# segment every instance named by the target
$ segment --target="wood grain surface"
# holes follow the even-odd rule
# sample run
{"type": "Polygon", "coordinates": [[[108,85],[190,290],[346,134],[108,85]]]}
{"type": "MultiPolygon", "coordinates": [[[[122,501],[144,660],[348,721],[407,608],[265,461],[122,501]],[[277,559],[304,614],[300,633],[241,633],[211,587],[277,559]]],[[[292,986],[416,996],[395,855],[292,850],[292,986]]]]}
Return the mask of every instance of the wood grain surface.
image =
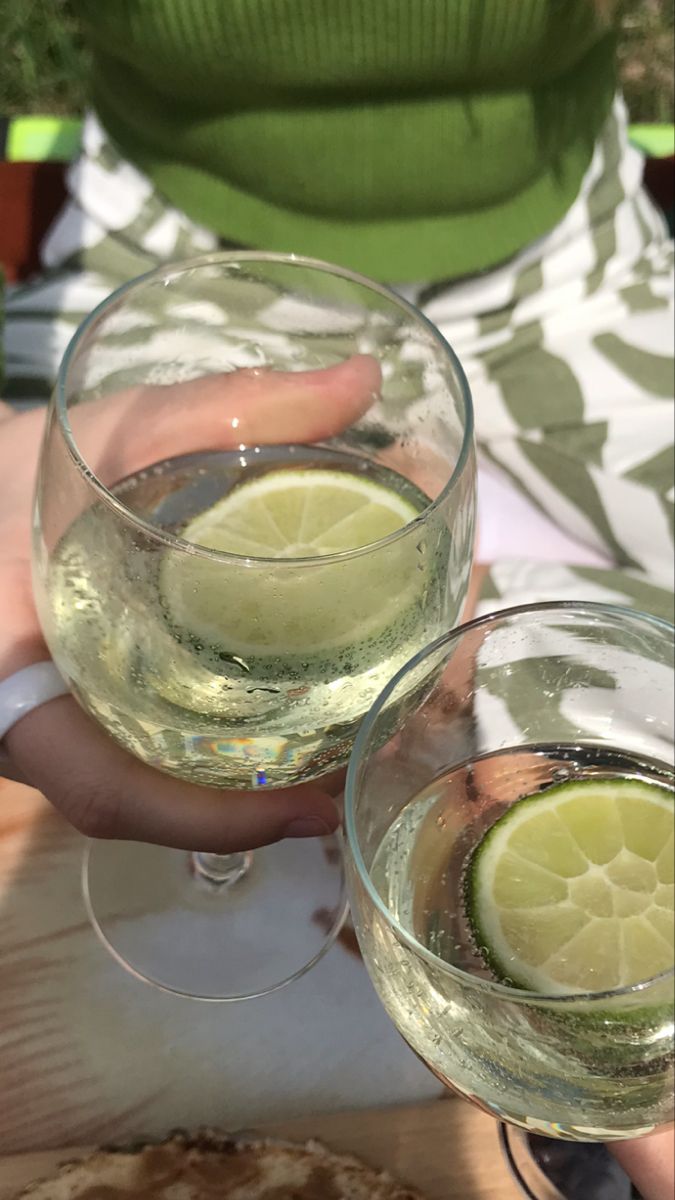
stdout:
{"type": "Polygon", "coordinates": [[[0,1200],[5,1199],[73,1153],[65,1148],[129,1142],[140,1137],[164,1137],[171,1128],[251,1129],[300,1140],[315,1136],[337,1151],[352,1152],[378,1167],[386,1167],[434,1200],[519,1200],[501,1156],[495,1123],[486,1115],[447,1095],[401,1041],[369,984],[362,962],[345,946],[338,946],[299,983],[261,1001],[240,1005],[200,1005],[170,997],[135,981],[102,950],[88,923],[82,902],[79,874],[84,842],[37,792],[0,779],[0,1200]]]}
{"type": "MultiPolygon", "coordinates": [[[[300,1141],[315,1137],[337,1152],[354,1154],[374,1167],[387,1170],[408,1184],[417,1188],[430,1200],[522,1200],[521,1194],[510,1178],[500,1154],[495,1121],[457,1099],[416,1106],[332,1114],[266,1126],[259,1133],[300,1141]]],[[[55,1151],[0,1158],[0,1200],[12,1200],[20,1189],[53,1171],[58,1163],[85,1153],[86,1147],[67,1151],[55,1151]]]]}

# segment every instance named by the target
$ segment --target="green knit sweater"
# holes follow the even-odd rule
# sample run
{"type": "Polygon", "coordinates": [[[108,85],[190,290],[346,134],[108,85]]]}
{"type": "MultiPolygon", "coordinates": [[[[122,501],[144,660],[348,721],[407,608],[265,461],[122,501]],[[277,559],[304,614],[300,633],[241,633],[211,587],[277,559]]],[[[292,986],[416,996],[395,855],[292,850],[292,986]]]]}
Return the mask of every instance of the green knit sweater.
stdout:
{"type": "Polygon", "coordinates": [[[149,176],[170,201],[230,243],[320,256],[390,281],[450,278],[484,269],[509,257],[555,224],[573,201],[615,89],[614,36],[600,28],[590,0],[77,0],[94,54],[92,96],[100,117],[122,152],[149,176]]]}

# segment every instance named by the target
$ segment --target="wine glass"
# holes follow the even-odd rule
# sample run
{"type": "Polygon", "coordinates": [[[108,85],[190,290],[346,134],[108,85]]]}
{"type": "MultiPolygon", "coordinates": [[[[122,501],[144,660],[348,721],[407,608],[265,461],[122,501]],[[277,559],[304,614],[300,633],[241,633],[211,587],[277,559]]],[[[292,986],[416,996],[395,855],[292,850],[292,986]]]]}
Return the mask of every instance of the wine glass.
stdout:
{"type": "MultiPolygon", "coordinates": [[[[84,322],[67,349],[48,414],[35,507],[34,576],[39,615],[52,656],[82,706],[127,750],[158,769],[198,784],[241,790],[287,786],[319,777],[345,765],[359,721],[383,685],[411,654],[456,621],[465,595],[472,555],[475,469],[470,395],[460,364],[441,336],[413,307],[388,290],[337,267],[279,254],[219,254],[155,270],[117,291],[84,322]],[[347,362],[351,384],[335,412],[325,383],[347,362]],[[297,394],[293,372],[319,372],[315,388],[297,394]],[[265,394],[285,379],[281,396],[265,409],[265,394]]],[[[171,992],[209,1000],[241,999],[270,992],[304,973],[330,947],[346,914],[340,843],[328,839],[287,840],[250,854],[192,854],[131,842],[93,841],[86,851],[83,880],[86,904],[98,935],[117,959],[136,976],[171,992]]]]}
{"type": "Polygon", "coordinates": [[[563,602],[501,611],[450,632],[415,658],[390,682],[366,718],[355,741],[346,784],[347,875],[356,932],[380,1000],[410,1046],[447,1086],[505,1122],[548,1137],[594,1142],[637,1137],[673,1120],[673,989],[672,900],[673,774],[673,626],[629,609],[563,602]],[[399,713],[393,737],[391,711],[399,713]]]}

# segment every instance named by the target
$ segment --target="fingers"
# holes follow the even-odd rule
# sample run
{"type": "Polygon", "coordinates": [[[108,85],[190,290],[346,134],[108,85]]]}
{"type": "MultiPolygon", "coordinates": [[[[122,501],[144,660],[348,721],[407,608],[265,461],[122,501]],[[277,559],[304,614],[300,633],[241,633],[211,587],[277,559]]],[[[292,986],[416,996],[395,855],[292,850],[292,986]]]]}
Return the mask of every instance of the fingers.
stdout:
{"type": "Polygon", "coordinates": [[[385,448],[380,455],[381,461],[415,484],[425,496],[432,500],[436,499],[446,485],[455,468],[455,458],[444,452],[441,445],[437,450],[426,441],[406,437],[385,448]]]}
{"type": "Polygon", "coordinates": [[[474,555],[473,564],[471,570],[468,589],[459,621],[460,625],[470,622],[477,615],[476,611],[482,595],[482,591],[491,569],[491,565],[477,562],[474,555]]]}
{"type": "Polygon", "coordinates": [[[210,449],[228,449],[259,444],[315,442],[335,435],[359,419],[373,403],[381,383],[381,372],[376,359],[362,354],[330,368],[315,371],[281,372],[257,369],[206,375],[186,383],[135,388],[73,409],[70,416],[74,437],[82,456],[106,486],[165,458],[210,449]]]}
{"type": "MultiPolygon", "coordinates": [[[[266,370],[243,370],[227,375],[204,376],[194,382],[190,402],[211,425],[213,435],[225,440],[225,445],[289,442],[296,441],[313,442],[334,436],[359,419],[369,408],[380,388],[381,376],[379,365],[372,356],[358,355],[332,367],[313,371],[281,372],[266,370]]],[[[170,388],[177,402],[157,398],[159,407],[166,405],[174,424],[185,410],[184,394],[185,384],[170,388]]],[[[195,438],[194,421],[189,414],[182,418],[185,435],[195,438]]]]}
{"type": "Polygon", "coordinates": [[[629,1176],[644,1200],[671,1200],[675,1192],[675,1136],[672,1126],[647,1137],[635,1140],[612,1143],[608,1147],[629,1176]]]}
{"type": "Polygon", "coordinates": [[[12,760],[28,781],[44,793],[73,825],[87,836],[146,841],[177,848],[225,853],[270,844],[285,837],[317,836],[334,830],[339,819],[331,797],[316,783],[284,790],[233,792],[195,786],[160,773],[127,754],[90,720],[71,697],[61,697],[32,711],[12,728],[6,738],[12,760]]]}

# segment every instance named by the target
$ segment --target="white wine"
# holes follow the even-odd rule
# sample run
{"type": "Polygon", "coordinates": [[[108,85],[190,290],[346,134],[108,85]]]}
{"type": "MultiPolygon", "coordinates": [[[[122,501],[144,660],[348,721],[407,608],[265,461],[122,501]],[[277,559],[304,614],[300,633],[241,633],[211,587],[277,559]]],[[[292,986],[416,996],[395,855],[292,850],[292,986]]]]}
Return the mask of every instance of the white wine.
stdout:
{"type": "Polygon", "coordinates": [[[358,722],[389,678],[411,656],[456,619],[452,598],[464,589],[449,584],[450,535],[441,513],[433,513],[400,538],[355,555],[297,566],[279,557],[279,565],[244,556],[221,561],[198,556],[153,532],[159,530],[178,537],[197,517],[254,480],[301,471],[305,481],[314,472],[329,472],[391,499],[412,520],[430,505],[427,497],[400,474],[355,454],[313,446],[281,446],[234,452],[208,452],[162,462],[120,482],[112,492],[140,523],[125,522],[110,505],[98,500],[66,530],[44,571],[48,585],[40,614],[53,655],[83,706],[127,749],[158,768],[196,782],[221,787],[280,786],[316,776],[346,761],[358,722]],[[200,587],[217,615],[215,633],[189,615],[200,610],[200,587]]]}
{"type": "MultiPolygon", "coordinates": [[[[383,1003],[407,1042],[444,1083],[509,1121],[556,1136],[593,1140],[637,1134],[672,1118],[672,978],[651,988],[648,998],[639,991],[601,1001],[581,994],[601,989],[577,988],[579,999],[529,998],[530,992],[518,1003],[481,983],[513,983],[496,973],[476,934],[470,885],[485,837],[507,813],[510,825],[515,803],[529,797],[548,800],[554,789],[584,781],[636,782],[663,805],[666,824],[672,827],[672,771],[663,764],[604,747],[559,744],[527,746],[470,761],[434,780],[405,805],[381,839],[370,869],[373,886],[405,935],[398,936],[377,908],[358,930],[366,960],[383,1003]],[[427,953],[416,952],[407,937],[427,953]]],[[[672,877],[664,863],[662,895],[672,915],[672,877]]],[[[607,967],[607,947],[597,938],[597,960],[607,967]]],[[[641,911],[640,897],[633,893],[629,903],[641,911]]],[[[557,912],[547,909],[546,917],[554,921],[557,912]]]]}

